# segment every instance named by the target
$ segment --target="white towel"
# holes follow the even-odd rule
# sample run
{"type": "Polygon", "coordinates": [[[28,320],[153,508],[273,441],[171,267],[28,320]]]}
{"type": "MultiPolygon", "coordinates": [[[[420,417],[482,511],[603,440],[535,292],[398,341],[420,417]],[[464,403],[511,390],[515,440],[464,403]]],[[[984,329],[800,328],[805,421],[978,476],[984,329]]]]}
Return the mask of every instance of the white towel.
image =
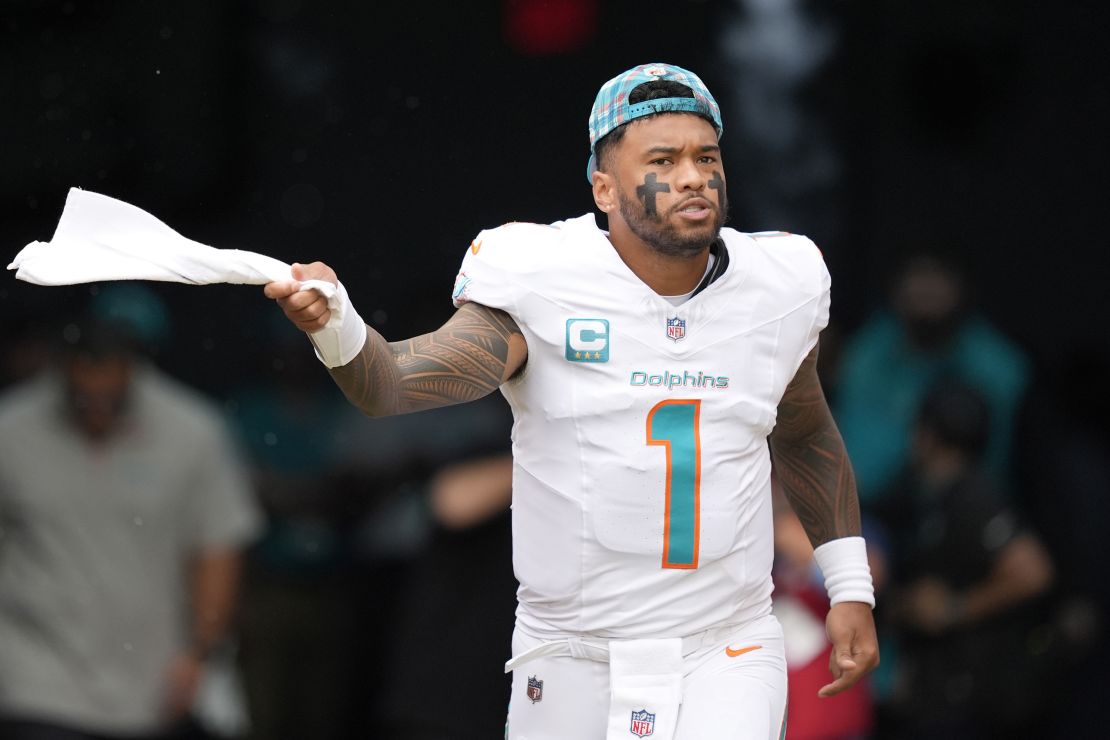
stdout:
{"type": "MultiPolygon", "coordinates": [[[[214,248],[183,237],[154,216],[131,204],[97,193],[71,188],[59,223],[51,242],[31,242],[19,252],[7,269],[16,271],[16,278],[39,285],[52,286],[116,280],[147,280],[197,284],[229,283],[240,284],[263,284],[274,281],[293,280],[290,265],[265,255],[243,250],[214,248]]],[[[323,355],[332,341],[338,344],[338,330],[348,303],[342,299],[336,285],[326,281],[301,281],[301,288],[318,290],[327,300],[331,313],[327,329],[311,336],[323,355]]]]}
{"type": "Polygon", "coordinates": [[[664,639],[610,640],[610,710],[606,737],[611,740],[622,738],[651,736],[655,740],[669,740],[674,736],[682,693],[683,658],[681,652],[682,641],[677,638],[664,639]]]}

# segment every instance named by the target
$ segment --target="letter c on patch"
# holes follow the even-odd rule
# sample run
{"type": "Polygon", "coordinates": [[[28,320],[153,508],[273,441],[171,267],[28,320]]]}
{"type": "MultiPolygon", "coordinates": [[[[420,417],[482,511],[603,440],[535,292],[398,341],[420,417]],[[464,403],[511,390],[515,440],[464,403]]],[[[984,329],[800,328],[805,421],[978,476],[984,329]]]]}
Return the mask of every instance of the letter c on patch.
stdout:
{"type": "Polygon", "coordinates": [[[607,347],[608,329],[607,324],[600,320],[581,319],[576,321],[568,328],[569,336],[569,341],[571,348],[577,351],[598,351],[607,347]]]}
{"type": "Polygon", "coordinates": [[[567,319],[566,326],[566,359],[577,362],[607,362],[609,357],[609,323],[607,319],[584,318],[567,319]]]}

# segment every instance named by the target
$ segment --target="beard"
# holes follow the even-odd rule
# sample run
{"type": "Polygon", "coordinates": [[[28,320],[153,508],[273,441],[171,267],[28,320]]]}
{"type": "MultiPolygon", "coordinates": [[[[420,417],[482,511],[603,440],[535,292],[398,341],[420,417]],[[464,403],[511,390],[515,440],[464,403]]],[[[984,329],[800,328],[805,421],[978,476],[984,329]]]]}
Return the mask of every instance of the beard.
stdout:
{"type": "Polygon", "coordinates": [[[715,216],[712,224],[683,234],[668,218],[682,207],[682,202],[662,213],[649,214],[640,202],[628,197],[622,188],[617,188],[620,214],[633,233],[656,252],[667,257],[693,257],[708,248],[717,239],[727,217],[727,200],[723,187],[719,191],[720,206],[714,208],[715,216]]]}

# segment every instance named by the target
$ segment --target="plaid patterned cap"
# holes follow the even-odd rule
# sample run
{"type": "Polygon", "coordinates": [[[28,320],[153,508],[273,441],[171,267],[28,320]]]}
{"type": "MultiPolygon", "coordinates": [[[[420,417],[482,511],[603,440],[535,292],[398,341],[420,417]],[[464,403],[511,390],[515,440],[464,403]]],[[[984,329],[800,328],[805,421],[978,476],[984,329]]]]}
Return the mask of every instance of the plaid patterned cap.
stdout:
{"type": "Polygon", "coordinates": [[[683,68],[663,63],[650,63],[637,66],[611,79],[600,88],[589,117],[590,155],[587,168],[587,178],[592,184],[592,174],[597,170],[595,147],[599,140],[614,129],[639,117],[664,112],[691,112],[705,116],[712,121],[719,138],[723,128],[719,107],[712,95],[697,75],[683,68]],[[694,98],[659,98],[630,105],[628,98],[631,91],[640,85],[654,80],[667,80],[683,84],[691,89],[694,98]]]}

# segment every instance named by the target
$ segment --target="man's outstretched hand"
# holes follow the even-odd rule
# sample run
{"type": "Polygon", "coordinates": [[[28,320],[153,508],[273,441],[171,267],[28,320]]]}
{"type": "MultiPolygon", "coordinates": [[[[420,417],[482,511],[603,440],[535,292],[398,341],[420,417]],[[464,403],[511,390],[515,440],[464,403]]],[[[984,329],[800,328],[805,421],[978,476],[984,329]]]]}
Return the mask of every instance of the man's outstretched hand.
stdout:
{"type": "Polygon", "coordinates": [[[292,267],[293,280],[270,282],[264,288],[264,294],[277,302],[289,320],[298,328],[311,334],[325,327],[330,317],[327,300],[317,290],[302,290],[300,281],[315,279],[338,284],[336,273],[322,261],[305,265],[294,263],[292,267]]]}
{"type": "Polygon", "coordinates": [[[830,669],[834,680],[820,689],[817,694],[822,697],[832,696],[852,687],[879,664],[878,644],[871,606],[860,602],[841,602],[831,607],[826,619],[826,630],[833,647],[830,656],[830,669]]]}

